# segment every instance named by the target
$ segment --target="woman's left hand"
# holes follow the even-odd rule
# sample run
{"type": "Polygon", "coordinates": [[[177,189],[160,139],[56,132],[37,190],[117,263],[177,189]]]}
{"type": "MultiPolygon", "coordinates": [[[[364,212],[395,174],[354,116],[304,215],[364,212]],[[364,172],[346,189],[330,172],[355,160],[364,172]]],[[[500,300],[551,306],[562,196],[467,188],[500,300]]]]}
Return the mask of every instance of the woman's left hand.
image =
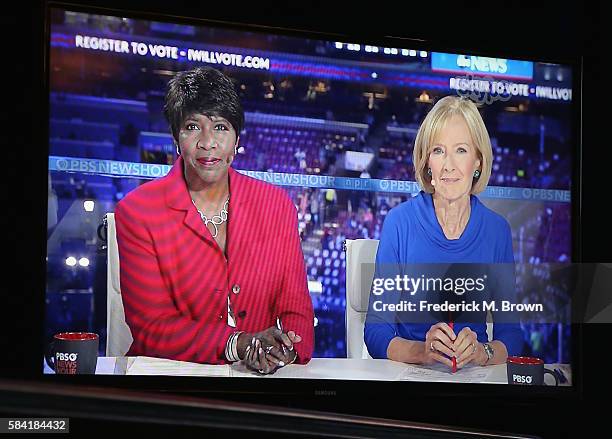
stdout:
{"type": "Polygon", "coordinates": [[[257,371],[262,374],[268,374],[273,373],[280,367],[293,363],[297,358],[297,353],[293,344],[301,342],[302,338],[293,331],[289,331],[286,335],[276,328],[272,327],[267,330],[257,333],[252,337],[251,342],[246,348],[243,361],[249,369],[257,371]]]}
{"type": "Polygon", "coordinates": [[[251,342],[247,347],[245,351],[245,356],[243,360],[244,363],[249,369],[257,371],[261,374],[269,374],[274,372],[278,366],[266,359],[266,354],[259,338],[253,337],[251,342]]]}
{"type": "Polygon", "coordinates": [[[484,347],[477,341],[477,333],[473,331],[468,327],[464,327],[457,335],[457,337],[453,344],[454,344],[454,348],[457,366],[458,369],[463,367],[468,364],[473,362],[478,365],[484,364],[483,355],[486,357],[486,353],[484,351],[484,347]]]}

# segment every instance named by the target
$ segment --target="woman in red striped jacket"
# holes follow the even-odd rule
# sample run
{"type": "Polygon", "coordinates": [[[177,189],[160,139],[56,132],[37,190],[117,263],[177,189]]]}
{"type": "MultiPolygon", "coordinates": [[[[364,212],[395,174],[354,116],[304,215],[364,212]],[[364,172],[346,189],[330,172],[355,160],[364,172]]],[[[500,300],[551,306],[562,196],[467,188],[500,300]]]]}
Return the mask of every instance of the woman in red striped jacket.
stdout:
{"type": "Polygon", "coordinates": [[[296,208],[282,189],[238,173],[231,167],[244,121],[244,114],[232,81],[220,72],[211,68],[200,68],[178,74],[169,82],[164,110],[180,156],[167,175],[140,186],[117,204],[115,213],[120,260],[120,279],[126,319],[135,339],[127,355],[143,355],[210,364],[223,364],[242,360],[253,370],[268,374],[292,362],[304,364],[311,359],[314,344],[313,309],[307,286],[306,271],[298,233],[296,208]]]}

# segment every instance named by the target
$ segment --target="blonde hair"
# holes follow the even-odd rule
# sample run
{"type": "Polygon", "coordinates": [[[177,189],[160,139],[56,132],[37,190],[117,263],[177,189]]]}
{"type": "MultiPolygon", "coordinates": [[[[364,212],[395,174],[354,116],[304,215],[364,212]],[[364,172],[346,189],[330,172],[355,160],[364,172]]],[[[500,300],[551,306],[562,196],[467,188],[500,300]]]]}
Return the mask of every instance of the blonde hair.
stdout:
{"type": "Polygon", "coordinates": [[[488,184],[491,175],[492,159],[492,149],[489,135],[483,120],[475,104],[469,99],[456,96],[446,96],[437,102],[425,117],[418,131],[415,141],[413,153],[413,162],[415,170],[415,176],[418,183],[425,192],[434,193],[434,188],[431,184],[431,177],[427,174],[428,162],[430,151],[437,136],[444,127],[447,121],[454,116],[461,116],[466,123],[476,150],[477,156],[481,163],[480,167],[481,173],[479,178],[473,180],[471,194],[477,194],[483,191],[488,184]]]}

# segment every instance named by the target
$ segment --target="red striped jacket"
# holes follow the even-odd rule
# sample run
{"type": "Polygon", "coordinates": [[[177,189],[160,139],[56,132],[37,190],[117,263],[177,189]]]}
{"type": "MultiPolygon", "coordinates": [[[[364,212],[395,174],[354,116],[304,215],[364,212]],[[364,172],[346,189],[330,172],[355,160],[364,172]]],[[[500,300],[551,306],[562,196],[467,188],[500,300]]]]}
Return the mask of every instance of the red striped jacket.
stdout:
{"type": "Polygon", "coordinates": [[[227,239],[227,259],[202,221],[190,197],[183,175],[183,160],[179,157],[167,175],[138,187],[117,204],[115,214],[120,261],[120,279],[126,319],[134,339],[127,355],[142,355],[213,364],[227,364],[224,353],[228,337],[235,331],[257,332],[275,325],[278,316],[285,331],[293,330],[303,338],[296,346],[299,363],[304,364],[311,359],[314,344],[313,309],[307,286],[306,271],[298,233],[296,208],[282,189],[229,169],[230,200],[227,239]],[[236,321],[236,329],[227,324],[227,299],[229,295],[236,321]]]}

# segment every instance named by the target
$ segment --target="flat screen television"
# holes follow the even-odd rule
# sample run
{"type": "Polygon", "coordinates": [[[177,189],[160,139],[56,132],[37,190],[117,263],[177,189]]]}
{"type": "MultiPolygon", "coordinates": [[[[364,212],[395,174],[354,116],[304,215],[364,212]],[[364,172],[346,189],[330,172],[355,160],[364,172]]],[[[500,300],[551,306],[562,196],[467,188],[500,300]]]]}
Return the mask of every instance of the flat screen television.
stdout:
{"type": "MultiPolygon", "coordinates": [[[[578,261],[580,71],[578,61],[446,46],[429,41],[384,37],[341,36],[139,12],[51,4],[46,11],[46,88],[48,100],[48,185],[45,318],[42,346],[47,349],[56,333],[87,332],[99,334],[98,375],[57,376],[41,357],[40,372],[45,380],[219,395],[340,398],[401,392],[424,398],[506,398],[519,401],[529,398],[576,398],[579,380],[578,333],[572,323],[572,263],[578,261]],[[122,355],[108,356],[109,292],[120,275],[108,267],[108,254],[112,246],[106,215],[143,186],[150,188],[170,174],[180,152],[164,114],[167,85],[178,72],[209,66],[229,77],[244,110],[244,125],[237,132],[232,168],[251,183],[261,181],[295,206],[294,237],[299,243],[303,280],[313,312],[311,360],[305,365],[284,366],[268,376],[227,360],[225,350],[211,364],[182,354],[166,355],[140,347],[122,355]],[[560,386],[509,385],[506,362],[489,367],[470,364],[454,372],[443,362],[427,366],[382,358],[363,330],[364,314],[371,315],[373,254],[348,277],[346,260],[353,247],[390,238],[384,223],[400,205],[410,205],[438,201],[422,192],[424,175],[415,175],[415,144],[426,117],[447,95],[472,104],[484,123],[491,147],[485,189],[477,194],[478,206],[508,227],[505,265],[512,265],[513,325],[517,342],[511,357],[538,357],[560,386]],[[348,322],[362,317],[358,330],[348,322]],[[178,366],[171,359],[190,362],[178,366]]],[[[241,312],[229,302],[217,323],[240,329],[241,312]]],[[[128,237],[126,230],[138,225],[117,222],[120,262],[128,237]]],[[[256,242],[260,225],[245,221],[245,242],[256,242]]],[[[443,184],[452,185],[457,172],[451,158],[440,169],[453,174],[443,184]]],[[[128,327],[139,320],[132,302],[125,310],[128,327]]],[[[182,312],[170,281],[165,281],[169,302],[182,312]]],[[[255,275],[265,275],[265,261],[254,255],[255,275]]],[[[221,300],[237,296],[236,285],[229,282],[221,300]]],[[[489,320],[486,336],[493,342],[495,320],[489,320]]],[[[517,373],[518,380],[533,380],[531,373],[517,373]]],[[[439,223],[432,223],[436,233],[446,232],[439,223]]],[[[428,263],[459,263],[458,259],[434,261],[428,263]]],[[[207,261],[201,261],[196,270],[206,270],[207,261]]],[[[435,152],[444,156],[445,144],[435,152]]],[[[182,316],[197,322],[197,315],[182,316]]]]}

